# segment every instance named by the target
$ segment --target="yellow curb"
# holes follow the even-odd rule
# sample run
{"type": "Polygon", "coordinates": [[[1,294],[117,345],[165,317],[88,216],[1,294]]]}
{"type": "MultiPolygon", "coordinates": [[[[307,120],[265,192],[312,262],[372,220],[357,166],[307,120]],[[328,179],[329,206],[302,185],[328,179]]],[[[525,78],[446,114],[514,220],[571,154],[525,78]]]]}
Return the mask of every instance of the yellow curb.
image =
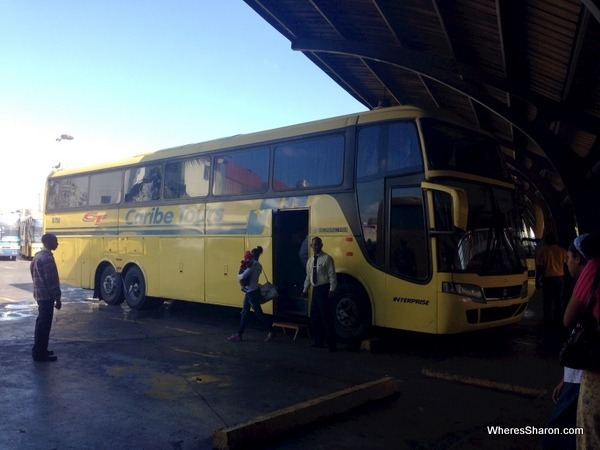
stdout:
{"type": "Polygon", "coordinates": [[[255,418],[249,421],[230,427],[218,430],[213,435],[213,449],[231,449],[243,447],[254,447],[257,442],[275,438],[287,432],[295,430],[325,418],[340,414],[372,401],[379,400],[397,394],[398,390],[397,381],[391,377],[386,377],[375,381],[366,383],[349,388],[264,415],[255,418]]]}
{"type": "Polygon", "coordinates": [[[548,391],[544,389],[527,387],[508,383],[500,382],[492,380],[452,374],[445,372],[436,372],[423,368],[421,374],[428,377],[457,382],[464,384],[472,385],[495,390],[533,397],[537,397],[545,395],[548,391]]]}

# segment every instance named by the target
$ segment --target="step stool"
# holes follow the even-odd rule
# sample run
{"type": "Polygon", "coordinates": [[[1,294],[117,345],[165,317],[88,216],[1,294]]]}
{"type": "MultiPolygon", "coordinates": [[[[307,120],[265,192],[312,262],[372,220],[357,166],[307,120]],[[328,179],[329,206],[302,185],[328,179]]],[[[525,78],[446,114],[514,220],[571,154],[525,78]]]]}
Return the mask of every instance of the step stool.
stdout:
{"type": "Polygon", "coordinates": [[[310,334],[307,324],[287,322],[273,322],[273,327],[278,327],[282,328],[284,334],[288,335],[287,334],[286,329],[295,330],[294,336],[292,337],[295,342],[301,330],[306,330],[308,338],[310,334]]]}

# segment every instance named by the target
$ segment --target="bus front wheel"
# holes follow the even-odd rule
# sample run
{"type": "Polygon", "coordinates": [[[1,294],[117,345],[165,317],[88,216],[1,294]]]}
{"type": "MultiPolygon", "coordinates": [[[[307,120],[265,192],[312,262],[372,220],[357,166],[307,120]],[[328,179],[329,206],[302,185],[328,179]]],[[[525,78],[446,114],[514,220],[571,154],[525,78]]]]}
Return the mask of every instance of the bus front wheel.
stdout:
{"type": "Polygon", "coordinates": [[[129,307],[133,309],[141,309],[144,307],[146,300],[146,289],[144,275],[138,267],[131,267],[126,273],[124,279],[125,299],[129,307]]]}
{"type": "Polygon", "coordinates": [[[123,282],[120,274],[116,272],[112,266],[108,265],[102,272],[100,283],[101,298],[109,305],[119,305],[124,301],[123,288],[123,282]]]}
{"type": "Polygon", "coordinates": [[[335,330],[338,337],[341,341],[354,343],[367,337],[372,324],[370,301],[363,287],[357,281],[344,277],[340,277],[334,300],[334,313],[335,330]]]}

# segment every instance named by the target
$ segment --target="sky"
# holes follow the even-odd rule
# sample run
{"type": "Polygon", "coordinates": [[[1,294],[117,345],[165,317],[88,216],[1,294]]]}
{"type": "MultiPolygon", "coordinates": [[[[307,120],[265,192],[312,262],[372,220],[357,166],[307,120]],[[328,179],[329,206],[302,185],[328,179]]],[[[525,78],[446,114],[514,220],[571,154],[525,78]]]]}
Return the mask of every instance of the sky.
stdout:
{"type": "Polygon", "coordinates": [[[175,0],[150,2],[146,0],[105,0],[98,2],[75,0],[0,0],[0,153],[2,160],[0,180],[0,211],[27,208],[38,209],[41,203],[44,181],[53,166],[77,166],[117,159],[160,149],[367,110],[301,53],[291,50],[291,44],[242,0],[175,0]],[[63,134],[73,136],[72,140],[57,140],[63,134]]]}

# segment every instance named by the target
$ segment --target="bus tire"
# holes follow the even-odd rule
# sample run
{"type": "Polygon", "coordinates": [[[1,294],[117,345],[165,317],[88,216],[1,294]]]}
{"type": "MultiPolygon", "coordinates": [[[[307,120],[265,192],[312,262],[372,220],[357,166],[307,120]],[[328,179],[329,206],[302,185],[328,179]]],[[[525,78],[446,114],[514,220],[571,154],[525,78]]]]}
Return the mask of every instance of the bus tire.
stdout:
{"type": "Polygon", "coordinates": [[[141,270],[136,265],[127,270],[124,277],[125,299],[128,305],[132,309],[143,309],[146,302],[146,289],[144,276],[141,270]]]}
{"type": "Polygon", "coordinates": [[[333,312],[335,331],[339,340],[343,342],[355,343],[367,337],[370,331],[372,324],[372,318],[370,302],[366,292],[360,283],[355,280],[343,276],[339,278],[338,287],[335,294],[333,308],[333,312]]]}
{"type": "Polygon", "coordinates": [[[124,301],[123,282],[121,275],[110,265],[107,265],[102,272],[100,282],[100,290],[101,298],[109,305],[119,305],[124,301]]]}

